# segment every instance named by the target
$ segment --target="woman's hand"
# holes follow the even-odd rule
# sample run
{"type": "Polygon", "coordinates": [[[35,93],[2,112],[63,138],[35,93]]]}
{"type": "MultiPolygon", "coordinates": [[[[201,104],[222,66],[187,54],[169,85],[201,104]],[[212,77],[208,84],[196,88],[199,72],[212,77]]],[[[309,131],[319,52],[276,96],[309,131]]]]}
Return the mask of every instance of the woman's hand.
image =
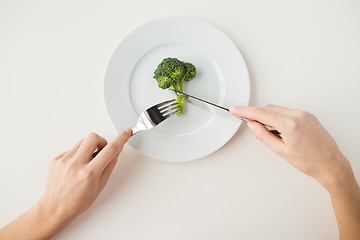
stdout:
{"type": "Polygon", "coordinates": [[[252,119],[273,127],[281,133],[281,138],[271,133],[261,124],[255,121],[250,121],[248,125],[253,130],[256,137],[257,138],[298,169],[314,178],[330,191],[348,178],[353,176],[350,164],[340,151],[334,140],[321,124],[315,116],[307,112],[303,111],[290,109],[279,106],[269,105],[264,108],[256,107],[233,107],[230,111],[235,115],[252,119]]]}
{"type": "Polygon", "coordinates": [[[314,178],[324,186],[330,194],[335,214],[338,222],[340,237],[341,240],[356,240],[360,239],[360,190],[348,160],[343,156],[334,140],[324,128],[315,116],[307,112],[289,109],[284,107],[269,105],[264,108],[256,107],[235,107],[230,110],[235,115],[255,120],[248,123],[249,127],[254,131],[255,137],[264,143],[298,169],[314,178]],[[268,131],[260,122],[273,127],[281,133],[281,138],[268,131]]]}
{"type": "Polygon", "coordinates": [[[94,133],[89,134],[86,138],[80,141],[70,150],[60,155],[50,162],[45,192],[38,202],[28,211],[0,230],[0,239],[48,239],[55,235],[67,226],[78,216],[91,206],[105,186],[116,164],[119,155],[131,135],[131,130],[127,129],[118,135],[109,145],[106,140],[94,133]],[[95,157],[94,152],[98,153],[95,157]]]}
{"type": "Polygon", "coordinates": [[[90,133],[86,138],[78,142],[71,150],[64,153],[52,160],[49,167],[47,183],[45,192],[39,203],[49,208],[56,218],[60,220],[60,225],[68,225],[74,219],[91,206],[105,186],[116,164],[118,157],[122,150],[124,145],[131,135],[131,131],[127,130],[118,135],[109,145],[104,138],[94,133],[90,133]],[[97,155],[93,158],[93,153],[99,151],[97,155]]]}

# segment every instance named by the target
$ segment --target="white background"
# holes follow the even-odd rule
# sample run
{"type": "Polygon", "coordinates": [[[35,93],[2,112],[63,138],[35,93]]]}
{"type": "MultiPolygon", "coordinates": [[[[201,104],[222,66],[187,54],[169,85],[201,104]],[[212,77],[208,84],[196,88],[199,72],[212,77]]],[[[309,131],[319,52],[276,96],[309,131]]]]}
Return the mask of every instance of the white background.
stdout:
{"type": "MultiPolygon", "coordinates": [[[[117,134],[106,114],[102,94],[102,81],[107,62],[114,48],[130,31],[149,20],[172,15],[195,17],[204,20],[226,33],[237,45],[247,63],[251,81],[251,105],[277,104],[307,110],[315,114],[334,137],[345,155],[349,158],[358,180],[360,179],[359,144],[360,126],[359,94],[360,86],[360,2],[356,0],[272,0],[225,0],[219,1],[197,0],[168,1],[162,0],[142,1],[80,1],[0,0],[0,153],[0,227],[4,225],[33,205],[44,191],[49,159],[66,150],[93,130],[111,141],[117,134]]],[[[130,147],[125,147],[108,185],[93,206],[55,239],[125,239],[129,240],[156,239],[216,240],[221,239],[283,239],[332,240],[338,238],[338,230],[328,194],[316,181],[298,171],[255,139],[250,131],[243,125],[229,142],[218,151],[205,158],[191,162],[178,164],[162,162],[145,157],[130,147]]]]}

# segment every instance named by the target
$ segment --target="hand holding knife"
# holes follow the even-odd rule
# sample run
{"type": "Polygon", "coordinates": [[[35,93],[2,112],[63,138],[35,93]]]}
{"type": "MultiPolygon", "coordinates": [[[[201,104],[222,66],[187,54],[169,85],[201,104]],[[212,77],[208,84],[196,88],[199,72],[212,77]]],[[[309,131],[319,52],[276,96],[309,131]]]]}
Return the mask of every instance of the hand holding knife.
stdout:
{"type": "MultiPolygon", "coordinates": [[[[177,91],[170,88],[168,89],[170,90],[178,95],[183,95],[193,99],[195,99],[202,102],[213,106],[221,109],[225,111],[230,112],[230,110],[229,109],[219,105],[213,103],[202,99],[188,94],[186,93],[177,91]]],[[[270,126],[264,125],[266,124],[261,123],[263,125],[271,132],[277,136],[281,138],[281,133],[277,131],[277,130],[270,126]]],[[[241,120],[249,123],[250,119],[242,117],[240,117],[241,120]]],[[[251,120],[251,121],[255,121],[260,123],[259,121],[255,120],[251,120]]]]}

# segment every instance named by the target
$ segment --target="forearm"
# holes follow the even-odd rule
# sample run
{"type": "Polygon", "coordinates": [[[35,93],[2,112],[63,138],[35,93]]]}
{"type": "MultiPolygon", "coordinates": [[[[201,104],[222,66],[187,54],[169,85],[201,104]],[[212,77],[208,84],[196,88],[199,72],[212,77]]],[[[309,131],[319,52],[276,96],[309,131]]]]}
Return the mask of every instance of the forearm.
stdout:
{"type": "Polygon", "coordinates": [[[352,171],[346,175],[348,177],[343,178],[334,186],[329,190],[330,195],[338,225],[339,228],[340,240],[356,240],[360,239],[360,189],[357,183],[352,171]]]}
{"type": "Polygon", "coordinates": [[[42,240],[49,239],[54,236],[60,231],[62,230],[61,224],[56,220],[56,216],[52,216],[48,210],[41,203],[37,203],[30,209],[26,212],[21,215],[11,222],[6,226],[0,230],[0,240],[11,239],[16,240],[20,240],[24,239],[29,240],[42,240]]]}

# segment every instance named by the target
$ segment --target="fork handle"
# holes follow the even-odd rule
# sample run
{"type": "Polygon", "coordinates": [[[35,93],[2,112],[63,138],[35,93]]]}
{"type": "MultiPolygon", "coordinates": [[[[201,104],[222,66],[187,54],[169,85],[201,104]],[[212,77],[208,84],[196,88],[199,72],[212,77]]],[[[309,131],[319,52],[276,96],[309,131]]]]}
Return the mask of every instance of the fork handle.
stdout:
{"type": "Polygon", "coordinates": [[[132,129],[131,136],[132,136],[139,132],[140,131],[144,129],[140,129],[136,126],[132,129]]]}

